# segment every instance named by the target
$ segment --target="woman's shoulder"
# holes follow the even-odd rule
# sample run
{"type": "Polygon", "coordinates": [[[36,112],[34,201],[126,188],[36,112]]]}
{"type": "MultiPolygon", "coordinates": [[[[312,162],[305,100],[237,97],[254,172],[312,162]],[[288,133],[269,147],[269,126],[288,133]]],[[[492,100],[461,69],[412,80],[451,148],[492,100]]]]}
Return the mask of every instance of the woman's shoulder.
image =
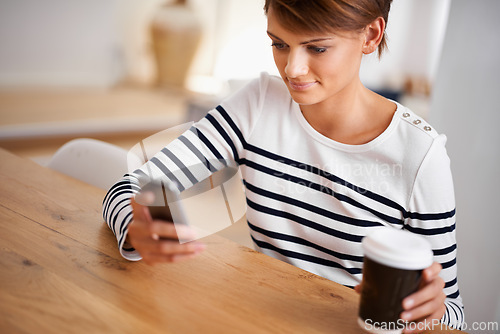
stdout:
{"type": "Polygon", "coordinates": [[[228,96],[223,102],[224,105],[235,105],[240,107],[243,104],[252,106],[252,108],[262,109],[264,105],[268,106],[269,103],[274,104],[289,103],[291,98],[285,85],[280,77],[270,74],[266,72],[262,72],[259,77],[249,80],[233,93],[228,96]]]}
{"type": "Polygon", "coordinates": [[[280,77],[276,75],[270,74],[267,72],[261,72],[260,76],[260,80],[264,80],[268,81],[270,85],[274,87],[274,86],[279,87],[283,89],[286,89],[286,87],[281,77],[280,77]]]}
{"type": "Polygon", "coordinates": [[[447,136],[441,133],[440,133],[423,117],[417,114],[410,109],[398,103],[398,106],[395,117],[399,118],[397,129],[398,136],[397,140],[405,145],[404,151],[415,159],[422,161],[427,159],[431,156],[435,157],[440,155],[443,159],[448,160],[446,149],[447,136]]]}
{"type": "Polygon", "coordinates": [[[395,117],[400,118],[400,125],[405,134],[412,137],[417,137],[415,139],[421,138],[426,139],[431,142],[440,137],[445,135],[441,135],[425,118],[417,114],[407,107],[397,102],[397,109],[395,117]]]}
{"type": "Polygon", "coordinates": [[[286,87],[280,78],[266,73],[261,73],[259,77],[249,80],[232,94],[231,94],[221,102],[218,108],[223,110],[240,129],[245,136],[250,136],[253,132],[256,126],[263,117],[270,117],[270,114],[280,113],[290,108],[290,96],[286,87]],[[263,112],[265,110],[274,112],[263,112]]]}
{"type": "Polygon", "coordinates": [[[290,98],[288,90],[281,77],[274,75],[270,74],[267,72],[262,72],[259,77],[256,81],[258,82],[262,92],[275,98],[280,96],[288,99],[290,98]]]}

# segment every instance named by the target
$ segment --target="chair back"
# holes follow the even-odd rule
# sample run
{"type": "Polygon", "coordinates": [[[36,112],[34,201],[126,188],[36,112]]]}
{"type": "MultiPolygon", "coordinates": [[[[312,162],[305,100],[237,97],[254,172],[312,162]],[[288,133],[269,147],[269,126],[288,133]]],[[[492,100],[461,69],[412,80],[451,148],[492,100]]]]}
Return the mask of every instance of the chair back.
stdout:
{"type": "Polygon", "coordinates": [[[75,178],[100,188],[107,190],[127,172],[127,151],[124,149],[115,145],[94,139],[82,138],[69,141],[65,144],[56,152],[48,163],[48,167],[75,178]]]}

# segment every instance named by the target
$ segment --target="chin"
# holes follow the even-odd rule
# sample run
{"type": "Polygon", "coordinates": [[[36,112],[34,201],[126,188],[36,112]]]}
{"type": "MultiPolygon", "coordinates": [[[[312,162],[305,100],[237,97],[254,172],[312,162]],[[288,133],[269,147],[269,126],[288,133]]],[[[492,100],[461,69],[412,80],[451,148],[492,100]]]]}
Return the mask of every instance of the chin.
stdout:
{"type": "Polygon", "coordinates": [[[313,105],[318,103],[319,102],[318,99],[311,96],[306,96],[306,94],[296,94],[298,93],[294,91],[290,91],[290,94],[292,98],[297,104],[306,106],[307,105],[313,105]]]}

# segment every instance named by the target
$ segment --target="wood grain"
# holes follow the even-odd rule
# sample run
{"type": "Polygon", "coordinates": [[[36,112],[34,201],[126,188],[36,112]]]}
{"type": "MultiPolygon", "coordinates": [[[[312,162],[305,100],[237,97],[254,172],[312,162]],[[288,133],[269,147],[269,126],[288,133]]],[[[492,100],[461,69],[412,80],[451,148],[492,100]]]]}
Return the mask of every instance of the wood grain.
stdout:
{"type": "Polygon", "coordinates": [[[217,236],[211,236],[204,239],[208,247],[202,255],[188,262],[150,267],[141,262],[128,262],[119,255],[114,236],[101,219],[101,203],[105,192],[0,150],[0,268],[0,332],[5,333],[348,333],[360,333],[356,322],[359,296],[350,289],[217,236]]]}

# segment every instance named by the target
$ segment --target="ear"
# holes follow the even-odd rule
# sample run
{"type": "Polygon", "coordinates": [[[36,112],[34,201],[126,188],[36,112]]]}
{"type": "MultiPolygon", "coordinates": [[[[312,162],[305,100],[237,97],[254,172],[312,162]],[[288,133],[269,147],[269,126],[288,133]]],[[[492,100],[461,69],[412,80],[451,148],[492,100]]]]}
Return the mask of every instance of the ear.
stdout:
{"type": "Polygon", "coordinates": [[[384,34],[385,28],[385,20],[381,17],[379,17],[365,27],[365,40],[363,46],[363,50],[362,50],[364,54],[370,54],[376,50],[381,41],[384,34]]]}

